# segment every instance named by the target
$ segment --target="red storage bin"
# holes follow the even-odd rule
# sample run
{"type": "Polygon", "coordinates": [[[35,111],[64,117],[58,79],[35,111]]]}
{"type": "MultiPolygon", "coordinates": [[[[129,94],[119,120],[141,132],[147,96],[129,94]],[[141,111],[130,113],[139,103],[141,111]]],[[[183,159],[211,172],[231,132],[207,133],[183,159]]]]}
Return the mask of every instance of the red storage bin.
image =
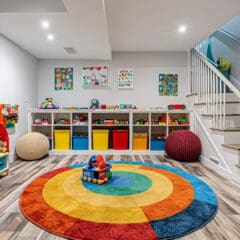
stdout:
{"type": "Polygon", "coordinates": [[[129,149],[128,145],[129,137],[128,137],[129,135],[129,131],[127,130],[115,130],[111,131],[113,132],[113,149],[116,150],[125,150],[129,149]]]}

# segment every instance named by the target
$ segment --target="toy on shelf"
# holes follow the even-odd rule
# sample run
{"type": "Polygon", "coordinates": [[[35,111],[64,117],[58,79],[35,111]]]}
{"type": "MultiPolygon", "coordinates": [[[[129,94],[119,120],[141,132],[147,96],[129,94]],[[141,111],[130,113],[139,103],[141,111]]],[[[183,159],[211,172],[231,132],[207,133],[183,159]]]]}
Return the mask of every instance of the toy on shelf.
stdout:
{"type": "Polygon", "coordinates": [[[168,125],[174,125],[174,122],[170,116],[168,116],[168,125]]]}
{"type": "Polygon", "coordinates": [[[119,106],[117,105],[108,105],[107,104],[106,109],[119,109],[119,106]]]}
{"type": "Polygon", "coordinates": [[[93,155],[90,159],[87,165],[83,167],[83,173],[81,178],[83,182],[84,181],[93,182],[93,183],[102,184],[108,182],[111,178],[112,174],[110,171],[110,170],[112,166],[111,165],[106,163],[102,155],[96,155],[98,156],[93,155]]]}
{"type": "Polygon", "coordinates": [[[95,99],[92,99],[91,102],[90,109],[99,109],[99,100],[95,99]]]}
{"type": "Polygon", "coordinates": [[[186,109],[186,106],[183,104],[171,104],[169,105],[168,106],[168,110],[182,110],[186,109]]]}
{"type": "Polygon", "coordinates": [[[16,123],[18,122],[18,105],[4,104],[0,104],[0,124],[4,125],[4,127],[9,128],[14,128],[16,123]]]}
{"type": "Polygon", "coordinates": [[[54,124],[65,125],[69,125],[70,123],[69,119],[67,118],[58,118],[60,119],[55,119],[54,122],[54,124]]]}
{"type": "Polygon", "coordinates": [[[178,124],[181,125],[189,125],[189,122],[185,116],[180,116],[178,119],[178,124]]]}
{"type": "Polygon", "coordinates": [[[62,107],[62,109],[69,110],[78,110],[80,108],[78,107],[73,106],[70,106],[66,107],[62,107]]]}
{"type": "Polygon", "coordinates": [[[151,123],[152,121],[152,123],[150,124],[155,125],[165,126],[166,124],[166,115],[162,115],[162,116],[152,119],[151,123]]]}
{"type": "Polygon", "coordinates": [[[54,103],[52,98],[46,98],[45,101],[40,104],[39,109],[59,109],[59,105],[58,105],[55,103],[54,103]]]}
{"type": "Polygon", "coordinates": [[[135,119],[134,121],[134,125],[148,125],[148,121],[145,119],[135,119]]]}
{"type": "Polygon", "coordinates": [[[133,104],[120,104],[119,107],[121,109],[136,109],[136,106],[133,106],[133,104]]]}
{"type": "Polygon", "coordinates": [[[111,119],[107,119],[102,118],[94,120],[93,119],[93,124],[100,125],[127,125],[129,124],[128,120],[121,120],[113,119],[115,120],[111,119]]]}
{"type": "Polygon", "coordinates": [[[74,114],[72,122],[72,124],[77,125],[87,125],[87,117],[83,115],[79,114],[74,114]]]}
{"type": "Polygon", "coordinates": [[[50,125],[50,121],[46,118],[47,119],[40,119],[36,118],[35,120],[34,118],[33,124],[40,125],[45,125],[43,126],[50,125]]]}

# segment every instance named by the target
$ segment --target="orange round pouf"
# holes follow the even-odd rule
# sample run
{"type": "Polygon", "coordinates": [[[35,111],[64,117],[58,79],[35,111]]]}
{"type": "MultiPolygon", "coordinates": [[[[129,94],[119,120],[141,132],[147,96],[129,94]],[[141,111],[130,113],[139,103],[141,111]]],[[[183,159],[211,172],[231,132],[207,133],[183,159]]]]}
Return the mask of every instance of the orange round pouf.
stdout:
{"type": "Polygon", "coordinates": [[[178,130],[173,132],[167,137],[165,146],[165,150],[168,156],[176,160],[181,161],[194,161],[198,160],[201,153],[201,144],[200,140],[198,136],[192,132],[188,130],[178,130]]]}

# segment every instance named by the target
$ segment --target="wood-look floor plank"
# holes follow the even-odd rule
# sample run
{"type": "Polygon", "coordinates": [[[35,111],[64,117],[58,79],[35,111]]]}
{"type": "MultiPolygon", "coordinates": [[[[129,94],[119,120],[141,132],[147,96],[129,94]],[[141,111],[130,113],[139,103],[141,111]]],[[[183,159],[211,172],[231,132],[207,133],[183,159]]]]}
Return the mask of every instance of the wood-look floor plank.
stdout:
{"type": "MultiPolygon", "coordinates": [[[[86,155],[66,155],[62,156],[52,155],[38,161],[16,161],[11,164],[11,175],[0,178],[0,240],[62,240],[64,239],[49,233],[36,226],[24,218],[19,209],[19,196],[27,184],[37,177],[45,173],[54,169],[78,163],[86,163],[90,156],[86,155]]],[[[200,178],[212,187],[217,195],[219,203],[219,209],[215,218],[205,226],[198,230],[179,239],[184,240],[240,240],[240,185],[227,179],[223,176],[216,173],[211,169],[204,166],[198,162],[189,163],[179,162],[173,160],[159,155],[136,155],[109,155],[105,156],[107,160],[132,161],[158,163],[168,166],[174,167],[188,172],[200,178]]]]}

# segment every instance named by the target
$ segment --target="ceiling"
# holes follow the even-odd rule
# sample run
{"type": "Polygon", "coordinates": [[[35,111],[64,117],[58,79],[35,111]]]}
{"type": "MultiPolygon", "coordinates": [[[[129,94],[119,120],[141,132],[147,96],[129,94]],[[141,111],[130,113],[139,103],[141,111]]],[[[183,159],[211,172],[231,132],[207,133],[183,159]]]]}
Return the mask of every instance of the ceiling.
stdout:
{"type": "Polygon", "coordinates": [[[54,59],[111,59],[112,51],[187,51],[208,36],[218,28],[232,18],[240,13],[240,0],[169,0],[57,0],[0,0],[0,33],[8,38],[38,58],[54,59]],[[46,19],[50,21],[50,30],[45,30],[41,28],[41,21],[46,19]],[[187,32],[184,34],[179,34],[177,30],[180,24],[187,25],[187,32]],[[68,54],[63,47],[72,47],[77,52],[74,54],[68,54]],[[53,32],[55,40],[51,42],[47,40],[46,35],[53,32]]]}

